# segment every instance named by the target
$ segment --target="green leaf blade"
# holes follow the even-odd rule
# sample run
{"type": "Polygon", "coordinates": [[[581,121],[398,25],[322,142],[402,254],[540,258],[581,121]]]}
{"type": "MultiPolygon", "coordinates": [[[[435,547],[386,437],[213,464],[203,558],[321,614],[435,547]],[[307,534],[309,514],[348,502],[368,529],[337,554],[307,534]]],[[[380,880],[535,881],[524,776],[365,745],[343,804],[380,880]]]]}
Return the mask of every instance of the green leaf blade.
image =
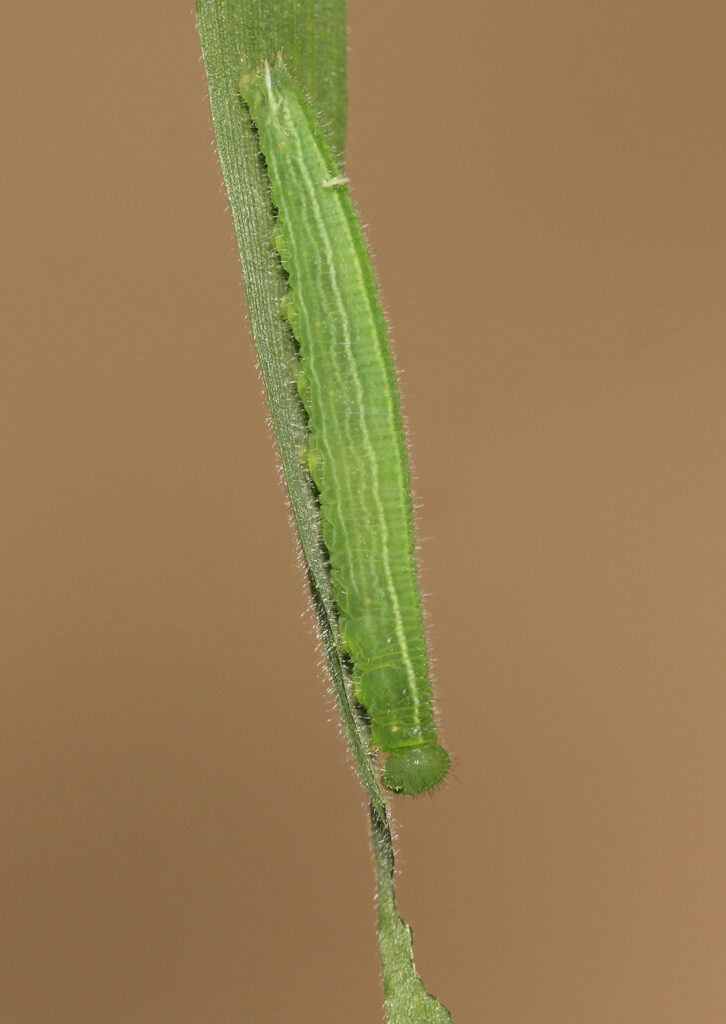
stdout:
{"type": "Polygon", "coordinates": [[[447,1024],[451,1019],[447,1010],[426,992],[414,969],[410,930],[396,910],[393,877],[393,847],[386,805],[369,752],[367,725],[349,698],[346,672],[339,653],[334,602],[323,546],[319,512],[307,472],[298,455],[306,436],[306,423],[293,381],[297,349],[280,316],[280,302],[285,290],[284,274],[269,241],[273,225],[268,182],[250,121],[237,89],[239,77],[282,52],[322,117],[333,151],[343,154],[347,107],[346,86],[346,32],[344,0],[197,0],[197,17],[217,147],[237,238],[254,340],[278,445],[283,471],[306,565],[312,598],[337,703],[356,769],[369,799],[379,898],[379,945],[383,970],[385,1001],[389,1024],[447,1024]]]}

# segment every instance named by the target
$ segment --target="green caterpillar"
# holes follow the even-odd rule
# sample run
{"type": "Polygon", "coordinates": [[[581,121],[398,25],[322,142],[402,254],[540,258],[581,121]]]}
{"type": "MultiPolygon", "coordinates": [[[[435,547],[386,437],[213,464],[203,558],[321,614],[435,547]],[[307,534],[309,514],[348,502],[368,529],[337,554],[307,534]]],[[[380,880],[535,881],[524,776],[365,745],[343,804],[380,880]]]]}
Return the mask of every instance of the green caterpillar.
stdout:
{"type": "Polygon", "coordinates": [[[372,743],[387,754],[381,781],[391,791],[414,795],[434,787],[446,776],[451,758],[436,738],[428,663],[416,570],[408,463],[398,392],[384,318],[364,237],[345,182],[309,103],[279,57],[272,68],[266,63],[261,74],[243,76],[239,88],[257,128],[278,215],[274,243],[290,281],[282,311],[300,347],[301,365],[298,389],[309,419],[308,465],[319,494],[324,542],[329,553],[341,643],[353,666],[353,691],[370,718],[372,743]]]}

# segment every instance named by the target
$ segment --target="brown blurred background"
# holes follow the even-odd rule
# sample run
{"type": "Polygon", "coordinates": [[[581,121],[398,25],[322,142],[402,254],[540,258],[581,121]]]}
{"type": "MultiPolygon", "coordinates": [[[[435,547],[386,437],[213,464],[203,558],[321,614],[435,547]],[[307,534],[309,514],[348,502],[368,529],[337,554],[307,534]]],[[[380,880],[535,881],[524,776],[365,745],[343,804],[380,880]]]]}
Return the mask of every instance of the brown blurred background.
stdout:
{"type": "MultiPolygon", "coordinates": [[[[459,757],[455,781],[432,800],[397,801],[401,908],[415,929],[417,961],[427,985],[464,1021],[510,1024],[721,1024],[726,1018],[725,626],[726,14],[722,3],[439,2],[351,2],[349,169],[374,248],[403,377],[416,471],[425,584],[445,740],[459,757]]],[[[39,3],[5,10],[6,55],[0,67],[9,125],[3,167],[2,523],[0,1024],[220,1024],[381,1020],[372,877],[363,807],[326,694],[246,325],[237,259],[215,156],[191,3],[39,3]]]]}

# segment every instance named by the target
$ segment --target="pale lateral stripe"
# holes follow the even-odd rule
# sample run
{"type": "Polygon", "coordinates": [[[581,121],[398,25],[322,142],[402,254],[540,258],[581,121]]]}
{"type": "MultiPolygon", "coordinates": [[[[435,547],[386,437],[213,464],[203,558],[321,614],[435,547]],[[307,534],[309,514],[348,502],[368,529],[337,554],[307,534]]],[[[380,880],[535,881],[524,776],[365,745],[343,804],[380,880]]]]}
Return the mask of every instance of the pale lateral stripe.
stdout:
{"type": "MultiPolygon", "coordinates": [[[[323,458],[327,457],[330,465],[334,462],[333,455],[324,430],[318,425],[316,432],[316,439],[320,444],[323,458]]],[[[315,317],[311,315],[310,304],[307,300],[312,292],[306,293],[304,289],[297,288],[295,299],[300,303],[301,311],[305,311],[308,323],[312,324],[315,317]]],[[[305,366],[305,372],[309,374],[310,380],[315,383],[319,393],[323,393],[323,386],[317,371],[315,362],[308,351],[308,360],[305,366]]],[[[351,487],[352,481],[347,473],[340,485],[342,495],[352,508],[354,498],[354,493],[351,487]]],[[[290,236],[291,243],[297,238],[299,250],[300,244],[306,244],[306,234],[302,233],[298,236],[289,220],[285,217],[285,230],[290,236]]],[[[343,416],[340,426],[349,447],[353,447],[352,436],[348,420],[343,416]]],[[[335,379],[334,384],[343,387],[346,381],[337,372],[339,368],[338,360],[331,360],[335,379]]],[[[294,158],[291,153],[288,158],[295,164],[298,175],[303,177],[301,154],[294,158]]],[[[278,119],[278,126],[287,141],[292,136],[278,119]]],[[[321,279],[323,288],[327,286],[327,278],[314,268],[314,273],[321,279]]],[[[281,159],[277,153],[272,153],[271,159],[281,159]]],[[[308,346],[302,345],[302,350],[309,346],[308,342],[308,346]]],[[[311,415],[311,427],[314,421],[311,415]]]]}
{"type": "MultiPolygon", "coordinates": [[[[382,553],[387,589],[395,620],[395,629],[402,660],[409,683],[409,692],[416,725],[420,725],[419,702],[414,668],[411,659],[389,557],[389,533],[380,492],[380,481],[375,454],[365,414],[361,418],[363,445],[371,472],[373,497],[383,540],[382,553]]],[[[364,393],[353,351],[348,321],[338,278],[337,267],[314,183],[305,164],[299,138],[292,137],[298,151],[301,171],[304,178],[314,217],[319,229],[319,237],[330,272],[330,279],[336,305],[341,315],[341,319],[344,345],[350,368],[353,385],[360,407],[364,410],[364,393]]],[[[399,428],[392,403],[387,395],[389,425],[394,436],[399,428]]],[[[372,322],[376,323],[365,283],[360,273],[359,278],[363,292],[368,299],[372,322]]],[[[266,84],[273,110],[277,105],[272,96],[271,80],[267,74],[266,84]]],[[[375,354],[386,376],[386,368],[380,357],[379,349],[375,354]]],[[[353,240],[345,216],[343,218],[352,246],[353,240]]],[[[407,489],[402,486],[404,495],[407,489]]],[[[378,341],[377,330],[375,336],[378,341]]]]}
{"type": "MultiPolygon", "coordinates": [[[[307,300],[310,294],[314,293],[298,287],[296,291],[295,299],[305,313],[308,323],[312,324],[315,318],[311,313],[310,304],[307,300]]],[[[308,360],[305,365],[305,372],[309,375],[310,381],[315,383],[319,393],[323,393],[323,386],[316,368],[315,360],[311,358],[308,351],[308,360]]],[[[316,434],[316,439],[320,444],[323,456],[327,456],[330,464],[334,461],[332,452],[326,437],[326,432],[318,426],[316,434]]],[[[352,506],[354,496],[350,486],[351,481],[346,477],[341,488],[343,495],[352,506]]],[[[341,428],[350,447],[352,447],[352,437],[347,420],[343,418],[341,428]]],[[[290,237],[291,242],[298,237],[288,219],[285,217],[285,231],[290,237]]],[[[291,161],[296,164],[298,174],[302,176],[301,162],[299,158],[295,158],[291,161]]],[[[313,273],[322,280],[323,287],[327,282],[317,269],[313,269],[313,273]]],[[[345,381],[336,373],[335,384],[342,386],[345,381]]],[[[300,233],[298,247],[300,243],[305,244],[305,233],[300,233]]],[[[334,372],[338,369],[336,361],[332,361],[334,372]]],[[[304,354],[306,346],[301,344],[301,350],[304,354]]],[[[314,425],[313,416],[311,412],[311,426],[314,425]]],[[[284,132],[284,127],[280,123],[280,128],[284,132]]]]}

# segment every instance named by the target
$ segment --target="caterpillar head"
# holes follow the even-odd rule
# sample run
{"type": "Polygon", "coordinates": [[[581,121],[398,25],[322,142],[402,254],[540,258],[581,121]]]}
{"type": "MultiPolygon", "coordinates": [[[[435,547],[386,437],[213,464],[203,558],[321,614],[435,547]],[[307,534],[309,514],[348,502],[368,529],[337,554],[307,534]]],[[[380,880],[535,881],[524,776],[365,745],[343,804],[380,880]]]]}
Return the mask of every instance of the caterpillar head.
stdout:
{"type": "Polygon", "coordinates": [[[400,749],[390,754],[383,767],[382,780],[384,786],[391,791],[407,795],[415,795],[433,788],[443,780],[450,767],[450,756],[441,745],[428,744],[400,749]]]}

